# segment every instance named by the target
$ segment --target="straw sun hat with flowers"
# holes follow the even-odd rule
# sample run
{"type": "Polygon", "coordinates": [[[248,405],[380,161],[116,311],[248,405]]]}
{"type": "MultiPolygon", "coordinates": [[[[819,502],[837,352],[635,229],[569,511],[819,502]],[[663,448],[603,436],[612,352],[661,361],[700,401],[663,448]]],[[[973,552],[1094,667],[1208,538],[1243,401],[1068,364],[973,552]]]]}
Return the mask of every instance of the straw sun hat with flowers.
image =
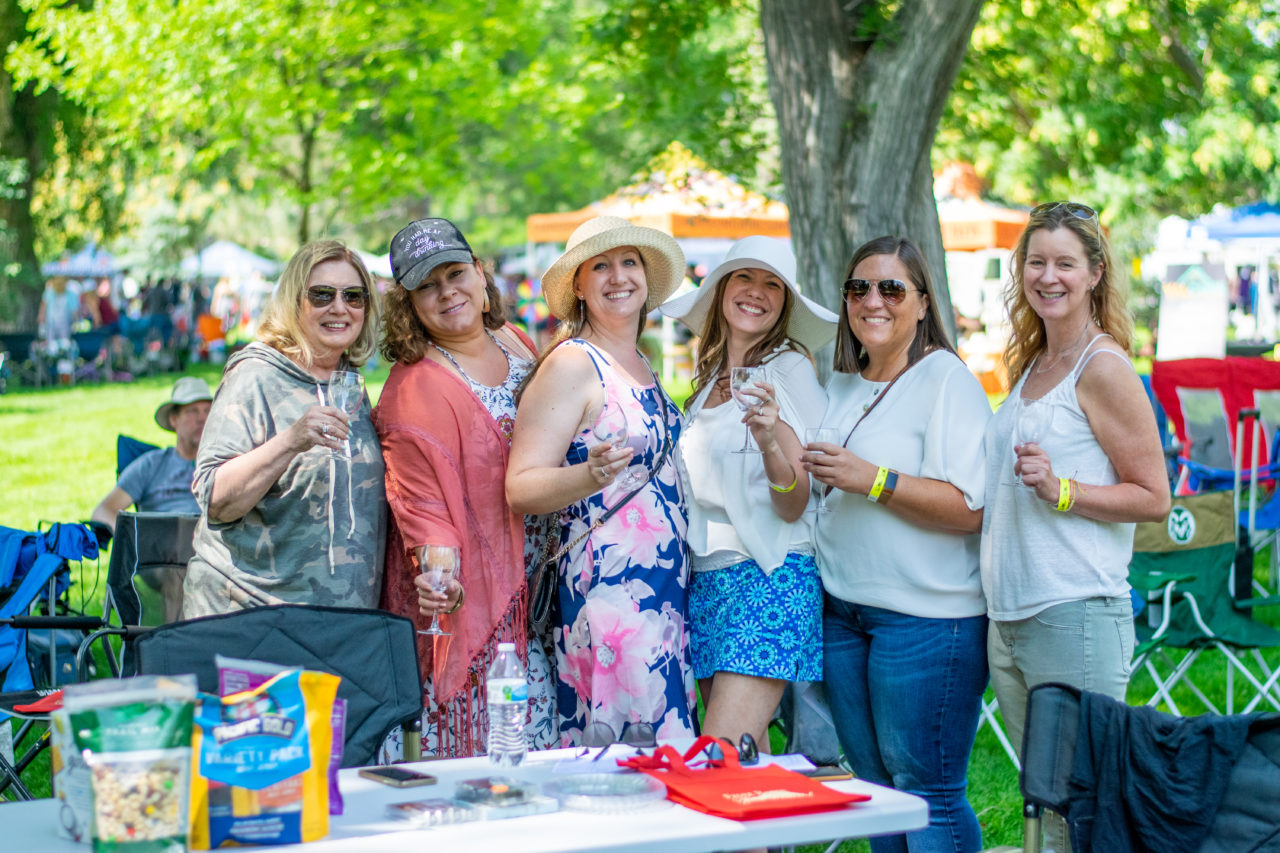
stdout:
{"type": "Polygon", "coordinates": [[[623,247],[633,247],[638,250],[644,263],[648,293],[645,305],[646,313],[655,309],[681,284],[685,270],[685,255],[674,238],[656,229],[636,225],[623,218],[611,216],[598,216],[580,225],[570,236],[565,252],[551,266],[542,277],[542,287],[545,300],[551,312],[562,320],[572,317],[577,299],[573,290],[573,281],[578,268],[584,262],[606,251],[623,247]]]}

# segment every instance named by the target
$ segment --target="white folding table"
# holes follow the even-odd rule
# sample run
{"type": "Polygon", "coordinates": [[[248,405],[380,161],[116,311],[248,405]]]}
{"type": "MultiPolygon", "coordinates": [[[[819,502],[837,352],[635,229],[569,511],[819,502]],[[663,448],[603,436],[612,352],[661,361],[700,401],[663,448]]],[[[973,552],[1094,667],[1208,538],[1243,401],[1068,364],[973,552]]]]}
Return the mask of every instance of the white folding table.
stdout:
{"type": "MultiPolygon", "coordinates": [[[[416,830],[386,816],[389,803],[451,796],[456,782],[492,774],[486,758],[423,761],[411,766],[439,777],[437,785],[409,788],[393,788],[358,776],[356,769],[341,770],[340,785],[345,804],[344,815],[332,817],[328,837],[315,842],[261,849],[333,853],[377,850],[416,853],[426,850],[526,853],[566,851],[649,851],[660,849],[667,853],[730,850],[821,842],[827,840],[899,833],[924,827],[928,820],[927,804],[918,797],[857,780],[828,783],[841,790],[870,794],[872,799],[837,810],[775,819],[736,821],[709,816],[663,800],[636,811],[602,814],[571,810],[504,820],[481,821],[416,830]]],[[[0,824],[5,849],[54,853],[84,853],[88,848],[57,836],[59,805],[54,798],[0,805],[0,824]]],[[[557,763],[575,753],[571,749],[530,753],[525,765],[508,775],[531,780],[549,780],[557,763]]]]}

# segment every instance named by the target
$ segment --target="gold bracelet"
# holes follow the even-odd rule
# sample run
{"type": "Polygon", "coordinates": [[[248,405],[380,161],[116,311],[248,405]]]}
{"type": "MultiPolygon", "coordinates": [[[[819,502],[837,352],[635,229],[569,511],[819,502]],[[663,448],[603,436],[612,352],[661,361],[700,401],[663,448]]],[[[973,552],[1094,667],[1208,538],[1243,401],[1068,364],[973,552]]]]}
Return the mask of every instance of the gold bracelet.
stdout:
{"type": "Polygon", "coordinates": [[[766,478],[772,491],[782,494],[790,493],[795,489],[798,482],[798,477],[793,466],[790,466],[793,474],[793,479],[789,485],[785,487],[778,486],[768,479],[767,473],[766,478]]]}
{"type": "Polygon", "coordinates": [[[452,608],[441,612],[445,615],[451,615],[457,612],[463,605],[465,601],[465,588],[459,585],[459,594],[458,599],[452,608]]]}

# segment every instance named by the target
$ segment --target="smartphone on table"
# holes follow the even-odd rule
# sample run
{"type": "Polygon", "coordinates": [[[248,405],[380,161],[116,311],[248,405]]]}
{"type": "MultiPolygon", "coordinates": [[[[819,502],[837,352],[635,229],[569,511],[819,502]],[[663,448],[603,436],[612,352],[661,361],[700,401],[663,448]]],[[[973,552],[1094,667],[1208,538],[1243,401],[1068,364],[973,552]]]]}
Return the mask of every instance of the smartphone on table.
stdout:
{"type": "Polygon", "coordinates": [[[362,768],[358,771],[358,775],[393,787],[402,788],[430,785],[437,783],[437,776],[408,768],[397,766],[375,766],[362,768]]]}
{"type": "Polygon", "coordinates": [[[835,781],[851,779],[853,774],[839,766],[830,765],[826,766],[819,766],[811,769],[796,771],[803,775],[821,781],[835,781]]]}

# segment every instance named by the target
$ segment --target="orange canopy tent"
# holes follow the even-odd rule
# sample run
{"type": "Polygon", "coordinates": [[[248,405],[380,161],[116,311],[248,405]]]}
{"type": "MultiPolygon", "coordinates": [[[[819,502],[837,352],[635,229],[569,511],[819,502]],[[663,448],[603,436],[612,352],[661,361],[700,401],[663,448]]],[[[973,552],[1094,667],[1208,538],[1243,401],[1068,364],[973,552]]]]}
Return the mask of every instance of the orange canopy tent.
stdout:
{"type": "Polygon", "coordinates": [[[1029,219],[1027,211],[1006,208],[981,199],[982,181],[972,164],[961,162],[950,162],[936,173],[934,185],[944,251],[975,251],[987,249],[1013,249],[1029,219]]]}
{"type": "Polygon", "coordinates": [[[530,243],[566,242],[575,228],[595,216],[606,215],[620,216],[640,225],[656,228],[678,238],[737,238],[755,234],[787,238],[790,234],[786,205],[749,190],[723,174],[709,168],[679,142],[674,142],[652,160],[643,172],[635,176],[632,183],[605,198],[571,212],[534,214],[526,217],[527,237],[530,243]]]}
{"type": "MultiPolygon", "coordinates": [[[[532,214],[526,218],[527,238],[530,243],[564,243],[576,227],[599,214],[619,216],[641,225],[657,228],[678,238],[736,238],[756,234],[784,238],[790,236],[787,205],[747,189],[721,173],[711,169],[679,142],[674,142],[627,185],[611,195],[572,212],[532,214]]],[[[979,199],[980,181],[970,164],[952,163],[943,168],[935,179],[944,250],[957,251],[1013,247],[1028,219],[1027,212],[1008,209],[979,199]]]]}

